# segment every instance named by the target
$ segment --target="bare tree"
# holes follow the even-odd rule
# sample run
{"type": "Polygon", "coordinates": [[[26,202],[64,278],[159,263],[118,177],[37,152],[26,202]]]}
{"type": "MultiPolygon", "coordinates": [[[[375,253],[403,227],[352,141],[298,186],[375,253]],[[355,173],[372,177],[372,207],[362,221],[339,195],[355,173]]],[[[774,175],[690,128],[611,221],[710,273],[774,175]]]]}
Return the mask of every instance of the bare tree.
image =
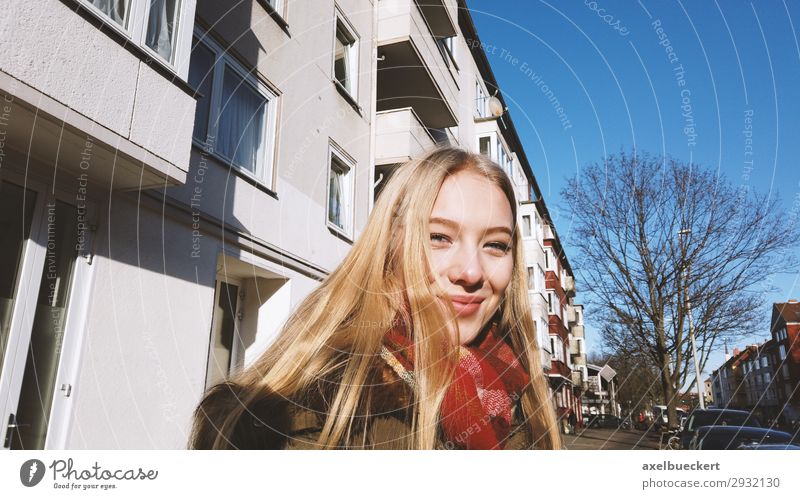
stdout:
{"type": "Polygon", "coordinates": [[[603,339],[608,349],[648,360],[658,373],[671,427],[677,426],[675,407],[678,393],[694,370],[689,368],[692,359],[687,320],[690,304],[701,371],[710,353],[726,339],[735,340],[755,331],[762,310],[764,294],[773,288],[771,278],[779,272],[793,270],[797,261],[792,250],[799,239],[795,219],[780,210],[778,201],[742,188],[738,189],[714,172],[667,158],[622,153],[608,158],[601,164],[593,164],[572,178],[562,193],[574,216],[569,241],[579,249],[575,266],[601,327],[603,339]]]}

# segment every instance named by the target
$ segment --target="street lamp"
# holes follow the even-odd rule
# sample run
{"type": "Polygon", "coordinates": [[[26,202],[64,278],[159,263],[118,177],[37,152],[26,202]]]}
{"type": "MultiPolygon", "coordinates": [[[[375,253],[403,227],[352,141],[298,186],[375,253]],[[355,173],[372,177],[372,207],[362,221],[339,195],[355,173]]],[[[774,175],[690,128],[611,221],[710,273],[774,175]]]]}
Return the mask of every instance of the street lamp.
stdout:
{"type": "MultiPolygon", "coordinates": [[[[692,351],[693,360],[696,376],[696,388],[698,396],[698,402],[701,410],[705,410],[705,403],[701,389],[701,374],[697,354],[693,321],[691,302],[689,298],[689,283],[690,265],[687,263],[684,276],[684,304],[687,311],[689,326],[689,333],[692,351]]],[[[691,229],[682,229],[678,232],[684,259],[686,254],[681,236],[687,236],[687,239],[691,234],[691,229]]]]}

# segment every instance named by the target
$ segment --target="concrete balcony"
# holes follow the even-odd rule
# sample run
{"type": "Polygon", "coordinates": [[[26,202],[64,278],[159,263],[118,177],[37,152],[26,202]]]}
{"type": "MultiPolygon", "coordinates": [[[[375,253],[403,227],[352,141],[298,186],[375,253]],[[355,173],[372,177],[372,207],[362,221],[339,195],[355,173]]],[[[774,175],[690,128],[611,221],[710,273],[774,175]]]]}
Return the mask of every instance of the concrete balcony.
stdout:
{"type": "Polygon", "coordinates": [[[456,26],[458,13],[457,1],[453,0],[415,0],[419,8],[426,20],[433,35],[437,37],[449,37],[457,34],[456,26]]]}
{"type": "Polygon", "coordinates": [[[29,158],[47,165],[57,165],[59,176],[87,176],[88,180],[116,189],[134,189],[185,183],[191,149],[195,102],[186,85],[173,83],[180,77],[163,74],[152,67],[143,56],[106,33],[110,28],[97,26],[60,1],[41,0],[34,9],[26,2],[12,2],[6,14],[13,22],[0,31],[0,43],[5,48],[0,55],[0,96],[7,106],[8,130],[4,145],[25,159],[29,158]]]}
{"type": "Polygon", "coordinates": [[[430,132],[422,125],[413,108],[408,107],[399,109],[381,111],[376,114],[376,165],[393,164],[401,163],[415,157],[435,147],[436,143],[430,132]]]}
{"type": "Polygon", "coordinates": [[[409,107],[413,108],[423,125],[428,128],[445,128],[457,125],[456,113],[459,89],[455,78],[435,37],[440,35],[435,32],[421,9],[431,9],[441,14],[449,12],[445,7],[437,8],[436,4],[446,5],[451,2],[435,2],[431,0],[423,0],[425,7],[420,6],[415,0],[381,0],[379,4],[378,41],[377,111],[409,107]]]}
{"type": "MultiPolygon", "coordinates": [[[[567,275],[563,281],[563,288],[565,292],[568,296],[574,296],[576,292],[575,283],[574,277],[567,275]]],[[[574,314],[574,309],[573,312],[574,314]]]]}

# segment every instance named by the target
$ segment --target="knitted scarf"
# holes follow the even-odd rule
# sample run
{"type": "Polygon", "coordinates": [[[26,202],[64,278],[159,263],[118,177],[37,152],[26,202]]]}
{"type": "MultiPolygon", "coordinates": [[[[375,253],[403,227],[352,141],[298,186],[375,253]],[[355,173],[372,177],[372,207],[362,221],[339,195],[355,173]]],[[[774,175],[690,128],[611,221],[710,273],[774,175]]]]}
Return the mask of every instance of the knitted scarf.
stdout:
{"type": "MultiPolygon", "coordinates": [[[[442,402],[440,421],[446,447],[470,449],[502,449],[512,429],[513,408],[529,381],[529,377],[512,350],[497,332],[497,323],[493,322],[482,340],[475,346],[459,346],[459,360],[453,380],[442,402]]],[[[413,387],[415,382],[414,376],[413,345],[402,324],[386,333],[381,355],[400,377],[413,387]]]]}

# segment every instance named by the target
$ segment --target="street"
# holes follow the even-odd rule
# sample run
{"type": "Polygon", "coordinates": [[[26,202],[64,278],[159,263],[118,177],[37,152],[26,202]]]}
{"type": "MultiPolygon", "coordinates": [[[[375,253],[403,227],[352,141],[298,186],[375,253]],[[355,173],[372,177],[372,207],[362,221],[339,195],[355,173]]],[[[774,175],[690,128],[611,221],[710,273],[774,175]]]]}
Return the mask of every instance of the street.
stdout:
{"type": "Polygon", "coordinates": [[[657,450],[659,446],[659,432],[647,432],[636,430],[594,429],[579,429],[576,435],[562,435],[565,449],[572,450],[645,450],[657,450]]]}

